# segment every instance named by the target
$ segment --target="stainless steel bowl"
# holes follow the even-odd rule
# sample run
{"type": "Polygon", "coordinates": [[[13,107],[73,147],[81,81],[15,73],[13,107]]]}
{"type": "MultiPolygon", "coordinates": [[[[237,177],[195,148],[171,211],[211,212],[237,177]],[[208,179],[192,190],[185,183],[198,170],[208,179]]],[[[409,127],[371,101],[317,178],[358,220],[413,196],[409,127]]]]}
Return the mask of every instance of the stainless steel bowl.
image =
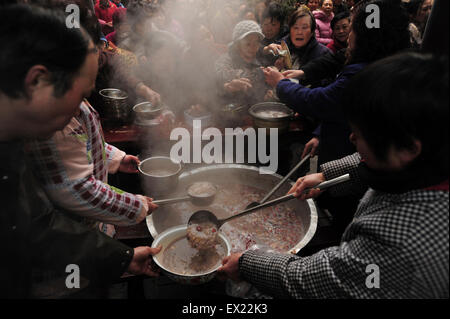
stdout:
{"type": "Polygon", "coordinates": [[[193,124],[195,120],[200,121],[200,125],[204,128],[210,126],[212,123],[212,114],[208,112],[208,113],[198,116],[197,116],[190,114],[189,110],[185,110],[184,113],[184,117],[185,123],[191,127],[193,127],[193,124]]]}
{"type": "Polygon", "coordinates": [[[102,112],[106,120],[119,124],[127,124],[130,119],[130,108],[128,104],[128,94],[122,90],[111,88],[100,90],[99,94],[102,98],[103,102],[102,112]]]}
{"type": "Polygon", "coordinates": [[[249,110],[249,114],[252,116],[255,129],[256,128],[278,128],[280,134],[288,131],[290,121],[295,113],[288,107],[285,104],[276,102],[266,102],[253,105],[249,110]],[[269,112],[275,112],[284,113],[285,115],[274,117],[272,117],[265,115],[269,112]]]}
{"type": "Polygon", "coordinates": [[[170,157],[159,156],[155,157],[152,157],[142,161],[138,168],[142,178],[142,185],[145,192],[151,196],[155,196],[164,195],[177,188],[179,176],[182,170],[182,164],[173,162],[170,157]]]}
{"type": "Polygon", "coordinates": [[[133,111],[135,115],[136,120],[139,122],[145,122],[145,121],[154,119],[160,115],[162,111],[162,106],[156,106],[154,105],[150,102],[143,102],[138,104],[133,107],[133,111]]]}
{"type": "MultiPolygon", "coordinates": [[[[213,279],[216,275],[217,270],[220,266],[220,265],[201,274],[189,275],[177,273],[166,267],[162,261],[164,250],[174,241],[181,237],[186,236],[187,232],[187,225],[180,225],[168,229],[157,236],[152,243],[152,247],[155,248],[162,245],[162,250],[158,254],[153,257],[154,262],[157,264],[170,279],[181,284],[192,285],[196,285],[205,283],[213,279]]],[[[231,249],[231,245],[228,239],[223,234],[219,233],[218,235],[218,239],[222,245],[223,244],[226,249],[226,256],[230,255],[231,249]]]]}

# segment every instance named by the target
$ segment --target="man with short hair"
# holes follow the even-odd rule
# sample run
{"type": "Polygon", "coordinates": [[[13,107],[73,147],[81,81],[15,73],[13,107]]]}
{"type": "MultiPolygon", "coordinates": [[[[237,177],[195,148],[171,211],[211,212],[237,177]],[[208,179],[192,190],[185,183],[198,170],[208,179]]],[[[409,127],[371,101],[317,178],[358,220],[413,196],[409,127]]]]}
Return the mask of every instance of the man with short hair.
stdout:
{"type": "Polygon", "coordinates": [[[125,272],[154,276],[158,274],[152,269],[151,255],[160,251],[149,247],[131,248],[97,231],[92,230],[72,220],[55,210],[32,174],[23,150],[23,141],[32,138],[46,138],[56,131],[62,129],[76,113],[83,98],[88,96],[94,87],[98,64],[98,52],[84,29],[66,28],[65,17],[44,9],[24,6],[5,6],[0,11],[0,42],[9,44],[0,48],[0,176],[2,210],[0,216],[0,238],[4,245],[0,267],[0,296],[6,298],[21,298],[33,296],[32,275],[51,272],[57,286],[62,288],[62,297],[75,291],[65,286],[66,266],[76,265],[79,270],[81,285],[89,287],[91,296],[98,296],[110,284],[125,272]]]}

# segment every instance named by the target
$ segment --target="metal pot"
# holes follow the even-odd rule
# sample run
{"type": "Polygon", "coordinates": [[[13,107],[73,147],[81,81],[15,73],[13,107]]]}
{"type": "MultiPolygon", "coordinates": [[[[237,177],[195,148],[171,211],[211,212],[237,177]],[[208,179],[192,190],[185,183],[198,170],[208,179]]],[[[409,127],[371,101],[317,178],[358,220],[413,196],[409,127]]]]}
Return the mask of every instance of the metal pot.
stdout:
{"type": "MultiPolygon", "coordinates": [[[[258,167],[234,164],[223,164],[203,167],[184,172],[180,175],[178,187],[173,189],[170,196],[176,197],[185,194],[185,189],[194,182],[205,181],[213,183],[218,186],[218,192],[213,204],[207,209],[212,211],[222,213],[221,218],[225,218],[231,216],[234,212],[242,210],[248,204],[245,198],[240,195],[231,200],[239,202],[240,207],[236,207],[230,208],[228,203],[222,204],[221,202],[224,192],[223,183],[233,183],[245,186],[253,187],[267,192],[280,182],[282,176],[275,174],[268,175],[268,174],[261,175],[258,167]]],[[[156,238],[159,234],[172,227],[182,225],[187,225],[188,220],[195,211],[202,209],[189,202],[166,206],[161,207],[150,215],[146,220],[149,231],[153,238],[156,238]]],[[[300,201],[296,200],[283,204],[289,209],[295,212],[295,219],[301,221],[301,229],[298,229],[295,241],[287,247],[281,251],[295,254],[311,240],[315,233],[317,226],[317,210],[314,201],[310,199],[306,201],[300,201]]],[[[285,195],[294,183],[291,180],[287,181],[273,194],[274,198],[285,195]]],[[[235,242],[235,238],[231,237],[226,234],[234,247],[240,247],[243,242],[235,242]]],[[[256,244],[268,245],[263,242],[256,242],[256,244]]]]}
{"type": "Polygon", "coordinates": [[[103,102],[103,112],[105,119],[112,123],[119,124],[128,124],[130,119],[130,108],[128,104],[128,94],[122,90],[111,88],[100,90],[99,94],[102,98],[103,102]]]}
{"type": "Polygon", "coordinates": [[[142,161],[139,166],[138,169],[142,177],[142,185],[145,192],[151,196],[155,196],[164,195],[177,188],[179,176],[182,170],[182,164],[173,162],[170,157],[158,156],[156,157],[152,157],[142,161]]]}
{"type": "Polygon", "coordinates": [[[280,134],[287,132],[289,128],[289,124],[291,119],[293,118],[294,112],[288,107],[285,104],[276,102],[264,102],[253,105],[249,110],[249,114],[252,116],[255,129],[256,128],[277,128],[280,134]],[[279,114],[276,116],[270,116],[268,115],[270,112],[279,114]]]}
{"type": "Polygon", "coordinates": [[[161,114],[162,110],[162,106],[156,106],[154,105],[150,102],[143,102],[136,105],[132,108],[133,112],[134,113],[136,122],[141,123],[146,123],[146,121],[153,120],[159,116],[161,114]]]}
{"type": "Polygon", "coordinates": [[[206,127],[210,127],[208,126],[212,125],[212,114],[210,113],[209,112],[203,115],[199,116],[195,116],[190,114],[189,110],[185,110],[184,113],[184,117],[185,123],[191,127],[193,127],[193,124],[194,120],[197,120],[201,122],[201,127],[205,128],[206,127]]]}
{"type": "Polygon", "coordinates": [[[221,108],[219,114],[218,112],[218,117],[217,122],[222,124],[223,127],[231,127],[229,128],[235,127],[242,126],[244,117],[247,113],[247,109],[245,106],[237,104],[228,104],[221,108]]]}
{"type": "MultiPolygon", "coordinates": [[[[174,241],[181,237],[186,236],[187,232],[187,225],[180,225],[167,229],[155,238],[152,244],[152,248],[155,248],[159,246],[163,247],[161,251],[156,255],[152,257],[154,261],[170,279],[181,284],[196,285],[205,283],[211,280],[216,276],[216,272],[220,265],[206,272],[200,274],[190,275],[181,274],[174,272],[166,267],[162,261],[162,257],[166,248],[174,241]]],[[[218,239],[226,249],[226,256],[230,255],[231,249],[231,244],[225,235],[218,233],[218,239]]]]}

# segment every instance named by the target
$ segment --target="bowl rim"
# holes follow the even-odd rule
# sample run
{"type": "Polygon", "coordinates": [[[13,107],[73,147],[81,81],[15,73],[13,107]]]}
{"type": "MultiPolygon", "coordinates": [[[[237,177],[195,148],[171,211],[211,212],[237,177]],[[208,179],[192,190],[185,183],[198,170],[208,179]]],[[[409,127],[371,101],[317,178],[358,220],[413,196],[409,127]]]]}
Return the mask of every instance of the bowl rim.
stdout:
{"type": "Polygon", "coordinates": [[[257,119],[267,121],[272,121],[274,122],[282,120],[286,120],[292,117],[294,114],[293,110],[291,109],[286,105],[282,103],[276,102],[264,102],[256,104],[255,104],[250,107],[248,111],[251,116],[257,119]],[[259,115],[259,113],[255,111],[260,107],[269,106],[270,104],[275,105],[277,105],[283,108],[284,108],[287,113],[286,116],[279,117],[275,118],[270,118],[259,115]]]}
{"type": "Polygon", "coordinates": [[[164,156],[153,156],[155,157],[151,157],[144,159],[146,160],[142,160],[138,166],[138,168],[139,172],[146,176],[150,177],[157,178],[169,177],[174,176],[180,173],[183,168],[181,162],[177,162],[172,160],[170,157],[164,156]],[[143,171],[141,168],[144,163],[151,160],[155,160],[156,159],[163,159],[168,160],[172,163],[176,165],[178,165],[178,167],[177,171],[171,174],[165,175],[157,175],[159,176],[149,174],[143,171]]]}
{"type": "MultiPolygon", "coordinates": [[[[153,257],[153,261],[162,269],[167,272],[173,275],[184,277],[187,279],[197,278],[198,277],[210,275],[217,271],[222,265],[222,263],[207,272],[195,274],[183,274],[177,273],[167,269],[156,257],[164,251],[162,249],[158,254],[153,257]]],[[[152,243],[151,248],[156,248],[163,239],[169,234],[186,230],[187,232],[187,225],[180,225],[174,226],[169,228],[162,232],[154,239],[152,243]]],[[[222,259],[228,256],[230,256],[232,247],[230,242],[228,238],[222,233],[218,231],[218,236],[225,245],[226,251],[226,255],[222,259]]]]}
{"type": "Polygon", "coordinates": [[[187,119],[192,121],[193,120],[203,120],[210,119],[212,117],[212,113],[208,111],[209,112],[204,115],[200,116],[194,116],[190,114],[188,109],[186,109],[185,111],[184,109],[184,114],[187,119]]]}
{"type": "Polygon", "coordinates": [[[151,102],[147,101],[146,102],[142,102],[135,105],[132,108],[133,111],[138,114],[144,113],[145,114],[152,113],[156,113],[162,110],[163,107],[161,105],[157,106],[154,106],[151,102]],[[151,105],[151,109],[148,111],[138,111],[134,108],[136,108],[142,105],[143,104],[149,104],[151,105]]]}
{"type": "Polygon", "coordinates": [[[101,95],[103,97],[112,99],[123,100],[128,98],[128,94],[123,90],[114,88],[106,88],[99,91],[99,95],[101,95]],[[113,97],[105,95],[105,94],[103,93],[109,91],[118,91],[124,94],[124,96],[118,97],[113,97]]]}

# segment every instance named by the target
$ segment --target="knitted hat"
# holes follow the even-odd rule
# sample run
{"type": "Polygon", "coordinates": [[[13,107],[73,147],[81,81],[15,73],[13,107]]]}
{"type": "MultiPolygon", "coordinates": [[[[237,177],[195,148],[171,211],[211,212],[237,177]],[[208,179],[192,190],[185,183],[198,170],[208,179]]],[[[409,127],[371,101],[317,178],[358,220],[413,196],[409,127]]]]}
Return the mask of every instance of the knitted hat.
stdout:
{"type": "Polygon", "coordinates": [[[264,37],[261,28],[258,24],[258,23],[252,20],[244,20],[238,23],[237,23],[235,27],[234,28],[232,38],[233,42],[229,44],[231,46],[235,45],[237,43],[248,35],[253,33],[258,34],[261,39],[261,41],[264,37]]]}

